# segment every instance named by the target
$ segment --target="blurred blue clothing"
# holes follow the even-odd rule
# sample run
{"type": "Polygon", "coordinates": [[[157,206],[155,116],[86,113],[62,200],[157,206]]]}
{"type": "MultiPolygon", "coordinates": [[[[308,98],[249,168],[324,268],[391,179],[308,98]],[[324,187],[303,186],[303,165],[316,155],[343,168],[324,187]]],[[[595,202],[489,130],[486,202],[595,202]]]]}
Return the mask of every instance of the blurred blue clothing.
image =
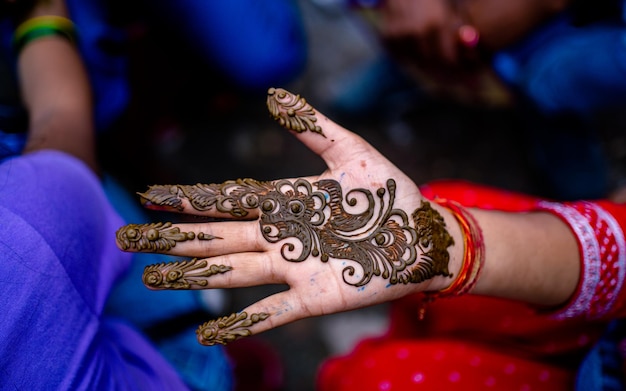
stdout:
{"type": "Polygon", "coordinates": [[[626,101],[626,22],[622,13],[609,21],[599,21],[583,26],[575,26],[572,14],[564,13],[532,33],[518,44],[496,54],[493,59],[493,67],[502,79],[514,89],[520,92],[533,104],[546,114],[571,113],[587,116],[599,110],[615,108],[623,105],[626,101]]]}
{"type": "Polygon", "coordinates": [[[83,163],[68,155],[55,151],[44,151],[6,159],[0,166],[0,228],[0,295],[3,299],[3,314],[0,318],[0,369],[0,389],[168,390],[186,390],[188,386],[195,390],[227,391],[232,388],[232,365],[220,346],[208,347],[198,344],[195,335],[196,325],[155,345],[139,332],[138,328],[199,306],[189,291],[153,296],[141,283],[141,272],[134,266],[131,254],[121,252],[115,244],[115,232],[124,222],[108,199],[98,179],[83,163]],[[125,316],[132,311],[142,316],[125,316]],[[112,290],[117,300],[109,300],[112,290]]]}
{"type": "Polygon", "coordinates": [[[626,341],[626,321],[622,319],[618,319],[611,322],[601,339],[596,343],[592,349],[586,356],[581,365],[576,378],[575,390],[580,391],[623,391],[626,387],[624,383],[623,363],[624,359],[622,355],[620,346],[626,341]]]}
{"type": "Polygon", "coordinates": [[[297,2],[293,0],[239,0],[217,1],[195,0],[154,0],[145,7],[153,7],[155,12],[166,17],[162,18],[165,28],[176,30],[190,46],[196,50],[207,63],[213,64],[240,87],[246,89],[259,89],[263,92],[272,86],[279,86],[290,81],[304,69],[307,55],[307,46],[306,35],[297,2]]]}
{"type": "Polygon", "coordinates": [[[624,0],[612,2],[613,14],[582,25],[576,21],[580,16],[570,11],[564,12],[531,33],[517,44],[495,54],[492,63],[494,69],[500,77],[512,90],[517,92],[521,102],[530,109],[527,114],[530,124],[532,161],[536,166],[536,171],[547,189],[547,196],[563,200],[600,198],[606,196],[610,190],[608,162],[593,122],[595,114],[626,106],[626,22],[624,18],[624,0]]]}
{"type": "Polygon", "coordinates": [[[130,255],[119,251],[115,244],[115,231],[123,222],[107,201],[97,177],[81,162],[66,154],[55,151],[42,151],[5,160],[0,166],[0,294],[3,304],[0,319],[0,389],[49,390],[186,390],[186,386],[171,366],[143,336],[126,322],[103,314],[105,303],[111,288],[131,262],[130,255]]]}

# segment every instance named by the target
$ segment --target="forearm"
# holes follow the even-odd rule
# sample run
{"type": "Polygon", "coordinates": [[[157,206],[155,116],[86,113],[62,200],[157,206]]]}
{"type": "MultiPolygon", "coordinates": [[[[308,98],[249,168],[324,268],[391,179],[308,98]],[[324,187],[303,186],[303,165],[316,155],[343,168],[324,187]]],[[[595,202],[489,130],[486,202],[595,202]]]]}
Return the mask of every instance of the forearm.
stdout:
{"type": "MultiPolygon", "coordinates": [[[[73,44],[64,38],[56,36],[50,36],[37,39],[29,43],[21,50],[18,60],[18,72],[23,101],[29,113],[29,133],[25,153],[43,149],[58,149],[73,155],[82,160],[92,168],[96,170],[91,91],[88,78],[80,56],[73,44]]],[[[66,12],[62,2],[52,2],[35,8],[29,17],[48,15],[66,16],[66,12]]]]}
{"type": "Polygon", "coordinates": [[[471,211],[480,224],[485,239],[485,266],[473,293],[522,301],[543,306],[557,306],[566,302],[575,292],[580,273],[580,257],[576,239],[571,229],[557,217],[547,212],[513,213],[472,209],[471,211]]]}

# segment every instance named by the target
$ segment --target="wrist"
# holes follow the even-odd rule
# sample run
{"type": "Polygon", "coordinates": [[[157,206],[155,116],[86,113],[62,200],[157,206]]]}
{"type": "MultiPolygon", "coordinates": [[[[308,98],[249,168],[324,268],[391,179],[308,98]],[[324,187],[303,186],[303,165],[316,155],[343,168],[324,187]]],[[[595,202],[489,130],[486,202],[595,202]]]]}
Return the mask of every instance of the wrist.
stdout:
{"type": "Polygon", "coordinates": [[[480,227],[470,212],[459,204],[450,200],[436,199],[435,202],[440,213],[443,217],[449,233],[455,244],[449,248],[450,263],[448,268],[450,276],[436,276],[426,290],[427,294],[433,298],[449,296],[456,296],[465,294],[472,290],[477,281],[484,262],[484,244],[480,227]]]}

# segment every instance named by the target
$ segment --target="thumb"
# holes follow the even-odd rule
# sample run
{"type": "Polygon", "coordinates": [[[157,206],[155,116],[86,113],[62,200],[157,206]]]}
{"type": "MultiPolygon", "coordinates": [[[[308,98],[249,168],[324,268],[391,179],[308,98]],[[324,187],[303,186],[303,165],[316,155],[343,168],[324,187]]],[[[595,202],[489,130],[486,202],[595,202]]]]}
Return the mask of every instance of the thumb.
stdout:
{"type": "Polygon", "coordinates": [[[267,98],[267,106],[271,116],[287,129],[293,132],[300,141],[323,159],[331,170],[350,161],[355,154],[360,154],[364,152],[377,153],[367,142],[357,135],[342,127],[314,109],[306,100],[299,95],[295,95],[281,88],[269,88],[267,98]]]}

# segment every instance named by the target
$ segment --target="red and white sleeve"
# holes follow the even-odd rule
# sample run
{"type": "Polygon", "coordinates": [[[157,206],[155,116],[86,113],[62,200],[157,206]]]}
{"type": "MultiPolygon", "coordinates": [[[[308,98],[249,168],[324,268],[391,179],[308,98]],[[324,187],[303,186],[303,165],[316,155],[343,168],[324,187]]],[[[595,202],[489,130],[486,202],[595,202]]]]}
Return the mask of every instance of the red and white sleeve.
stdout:
{"type": "Polygon", "coordinates": [[[557,319],[563,319],[577,317],[584,317],[588,319],[609,319],[626,314],[626,240],[623,229],[626,225],[626,207],[602,201],[598,202],[581,201],[566,203],[540,202],[537,209],[555,214],[569,225],[576,237],[579,247],[581,266],[581,272],[579,282],[576,291],[567,303],[552,315],[557,319]]]}

